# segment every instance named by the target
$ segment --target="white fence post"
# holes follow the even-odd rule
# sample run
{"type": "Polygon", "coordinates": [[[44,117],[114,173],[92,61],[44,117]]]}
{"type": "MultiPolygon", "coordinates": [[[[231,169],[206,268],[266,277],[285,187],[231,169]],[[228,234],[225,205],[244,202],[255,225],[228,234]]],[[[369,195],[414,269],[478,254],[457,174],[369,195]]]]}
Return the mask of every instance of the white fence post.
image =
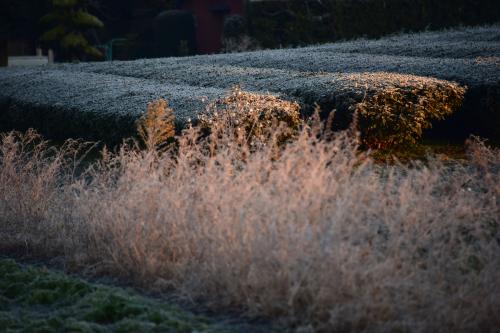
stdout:
{"type": "Polygon", "coordinates": [[[51,49],[49,49],[48,52],[48,62],[49,64],[53,64],[54,62],[54,51],[51,49]]]}

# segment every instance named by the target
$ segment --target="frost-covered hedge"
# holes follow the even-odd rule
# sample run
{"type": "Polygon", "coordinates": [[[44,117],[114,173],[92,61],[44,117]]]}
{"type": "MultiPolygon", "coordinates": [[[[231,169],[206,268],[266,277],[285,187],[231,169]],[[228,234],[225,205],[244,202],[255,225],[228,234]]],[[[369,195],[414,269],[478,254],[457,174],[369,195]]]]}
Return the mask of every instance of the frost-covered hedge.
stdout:
{"type": "Polygon", "coordinates": [[[85,71],[107,73],[146,78],[163,79],[166,72],[181,66],[209,65],[280,69],[307,72],[328,72],[333,73],[356,72],[388,72],[426,76],[455,81],[469,85],[496,85],[500,79],[500,24],[486,27],[456,29],[447,31],[400,35],[377,40],[360,40],[349,42],[329,44],[312,47],[292,49],[269,50],[231,54],[145,60],[130,62],[84,64],[79,66],[65,66],[69,68],[85,71]]]}
{"type": "Polygon", "coordinates": [[[235,84],[240,84],[247,89],[275,91],[302,98],[306,102],[318,101],[317,91],[329,95],[331,90],[324,90],[323,81],[333,80],[349,74],[386,72],[429,77],[457,82],[468,87],[464,107],[453,116],[446,129],[456,134],[476,133],[484,136],[500,138],[500,109],[499,105],[500,93],[500,24],[486,27],[456,29],[447,31],[400,35],[373,41],[362,40],[304,48],[260,51],[235,54],[227,54],[181,58],[156,59],[127,62],[88,64],[77,66],[65,66],[66,69],[90,72],[104,73],[141,78],[151,78],[162,82],[226,88],[235,84]]]}
{"type": "Polygon", "coordinates": [[[499,136],[500,120],[500,71],[499,58],[488,54],[495,46],[500,29],[499,25],[435,33],[424,33],[413,36],[405,35],[372,42],[360,41],[296,49],[289,49],[205,56],[141,60],[126,62],[85,63],[78,65],[59,65],[42,69],[10,69],[0,71],[0,98],[3,121],[29,126],[33,122],[50,133],[104,139],[130,134],[134,129],[133,123],[146,108],[147,103],[160,98],[168,100],[180,125],[190,118],[194,119],[204,108],[205,102],[225,96],[230,88],[239,85],[245,90],[256,93],[274,93],[285,99],[299,101],[306,113],[311,111],[317,103],[325,114],[336,110],[335,126],[345,128],[360,105],[370,105],[366,112],[370,121],[385,121],[386,125],[377,127],[386,132],[392,127],[411,132],[411,136],[418,136],[421,130],[429,126],[429,120],[438,119],[460,109],[450,127],[493,137],[499,136]],[[481,43],[491,47],[477,50],[481,57],[470,57],[464,53],[461,58],[437,57],[416,57],[378,54],[386,44],[388,52],[416,40],[415,49],[431,48],[439,44],[440,38],[449,45],[467,45],[467,41],[481,43]],[[418,126],[397,124],[395,117],[418,119],[418,126]],[[384,118],[373,112],[377,108],[386,112],[384,118]],[[465,85],[467,89],[464,104],[462,102],[465,85]],[[374,50],[373,54],[359,53],[365,51],[374,50]]]}
{"type": "Polygon", "coordinates": [[[86,64],[79,66],[66,67],[67,70],[75,70],[153,80],[160,82],[205,87],[213,87],[228,89],[239,84],[244,90],[280,93],[287,96],[301,100],[306,105],[313,105],[317,103],[325,107],[324,111],[330,112],[329,105],[323,105],[325,100],[336,99],[340,101],[346,98],[358,100],[367,94],[398,86],[411,86],[416,84],[426,86],[430,89],[434,89],[436,83],[446,86],[454,86],[455,84],[449,82],[426,77],[385,72],[378,72],[373,69],[357,72],[312,72],[272,68],[244,67],[234,65],[212,64],[196,64],[196,60],[192,62],[186,62],[181,59],[155,59],[130,62],[116,62],[109,64],[86,64]]]}
{"type": "Polygon", "coordinates": [[[162,84],[155,81],[122,76],[72,72],[48,69],[43,70],[35,69],[9,69],[0,71],[0,128],[14,127],[20,129],[35,127],[48,136],[55,138],[78,137],[109,142],[116,142],[135,133],[135,121],[145,112],[148,103],[161,98],[169,100],[171,105],[176,111],[180,120],[190,117],[194,112],[203,108],[206,100],[221,96],[226,92],[213,88],[203,88],[184,85],[162,84]]]}
{"type": "Polygon", "coordinates": [[[357,73],[335,74],[307,73],[273,69],[245,68],[230,66],[181,66],[169,67],[164,71],[155,70],[150,72],[145,66],[134,66],[139,72],[127,72],[127,67],[109,67],[107,71],[122,75],[103,74],[64,70],[10,70],[1,74],[0,81],[3,87],[0,100],[7,100],[3,118],[22,127],[35,126],[54,137],[74,136],[111,141],[133,133],[135,120],[140,116],[148,102],[161,98],[167,99],[174,110],[179,124],[185,123],[188,118],[196,119],[197,115],[204,110],[204,98],[208,101],[223,97],[231,86],[244,82],[243,89],[259,92],[274,91],[286,99],[301,101],[307,113],[318,103],[325,113],[336,110],[335,127],[346,128],[351,122],[356,111],[362,110],[362,132],[376,133],[368,126],[364,126],[365,122],[378,124],[377,145],[397,143],[419,137],[423,128],[429,127],[431,120],[440,119],[458,109],[461,105],[464,89],[451,82],[415,76],[386,73],[357,73]],[[395,119],[407,122],[406,128],[403,124],[393,129],[383,126],[395,119]],[[381,137],[386,134],[392,138],[387,142],[381,137]],[[151,77],[147,79],[133,77],[134,75],[151,77]],[[385,116],[379,117],[377,109],[385,116]]]}
{"type": "MultiPolygon", "coordinates": [[[[457,82],[468,87],[464,108],[453,117],[445,130],[455,134],[461,134],[474,133],[483,136],[500,139],[500,108],[499,104],[500,96],[500,57],[491,57],[468,59],[409,57],[371,54],[351,53],[319,52],[309,49],[303,50],[299,49],[264,51],[241,54],[193,58],[189,63],[196,64],[228,65],[242,67],[284,69],[308,73],[346,73],[379,72],[404,73],[447,80],[457,82]]],[[[188,61],[186,58],[177,61],[188,61]]]]}

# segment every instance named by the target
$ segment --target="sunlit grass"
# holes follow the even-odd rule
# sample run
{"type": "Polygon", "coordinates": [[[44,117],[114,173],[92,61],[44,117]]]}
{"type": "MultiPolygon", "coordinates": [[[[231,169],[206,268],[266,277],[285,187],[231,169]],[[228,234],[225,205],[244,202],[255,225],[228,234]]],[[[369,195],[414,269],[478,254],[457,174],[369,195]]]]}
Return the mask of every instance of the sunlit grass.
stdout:
{"type": "Polygon", "coordinates": [[[267,134],[246,142],[230,123],[209,134],[197,128],[189,128],[166,145],[140,151],[135,144],[124,145],[114,153],[107,150],[79,176],[73,173],[74,152],[81,147],[73,141],[60,149],[49,148],[35,133],[9,133],[2,136],[0,147],[0,223],[3,236],[2,249],[45,257],[61,256],[68,267],[121,277],[147,288],[153,286],[199,301],[215,309],[236,309],[252,316],[265,317],[305,331],[431,331],[464,332],[497,325],[500,274],[499,179],[500,152],[477,139],[469,140],[464,161],[443,161],[432,157],[424,162],[381,164],[359,148],[355,132],[332,133],[318,122],[302,128],[293,139],[279,145],[280,124],[266,128],[267,134]]]}

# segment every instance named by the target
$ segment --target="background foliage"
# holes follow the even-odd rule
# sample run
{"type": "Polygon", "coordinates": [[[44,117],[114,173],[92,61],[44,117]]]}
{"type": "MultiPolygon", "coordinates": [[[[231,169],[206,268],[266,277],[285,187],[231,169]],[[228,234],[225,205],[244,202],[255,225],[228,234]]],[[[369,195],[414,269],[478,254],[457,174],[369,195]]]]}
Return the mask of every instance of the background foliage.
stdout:
{"type": "Polygon", "coordinates": [[[378,37],[395,32],[408,31],[418,31],[428,29],[437,29],[460,25],[472,25],[484,23],[491,23],[500,20],[500,2],[493,0],[383,0],[328,0],[324,1],[312,0],[289,0],[291,1],[259,2],[253,3],[250,8],[251,14],[251,27],[254,37],[265,47],[273,48],[278,46],[301,45],[366,36],[371,37],[378,37]]]}
{"type": "Polygon", "coordinates": [[[87,11],[87,0],[52,0],[52,11],[41,18],[43,22],[52,28],[41,35],[41,41],[46,42],[53,45],[60,54],[62,58],[70,60],[80,59],[84,57],[98,58],[102,56],[101,52],[90,43],[87,37],[87,33],[92,29],[102,29],[104,25],[102,21],[87,11]]]}

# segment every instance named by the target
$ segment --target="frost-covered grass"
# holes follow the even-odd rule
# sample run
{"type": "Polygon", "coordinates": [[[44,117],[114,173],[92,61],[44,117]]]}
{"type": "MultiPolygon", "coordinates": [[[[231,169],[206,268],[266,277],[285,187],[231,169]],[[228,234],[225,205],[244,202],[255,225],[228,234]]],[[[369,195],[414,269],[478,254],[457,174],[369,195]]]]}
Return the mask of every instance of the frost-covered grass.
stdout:
{"type": "Polygon", "coordinates": [[[45,268],[47,267],[20,264],[12,260],[0,258],[0,331],[12,333],[23,332],[41,333],[46,332],[78,332],[82,333],[109,332],[135,333],[160,332],[190,333],[195,332],[238,332],[238,328],[218,323],[204,316],[192,314],[178,307],[166,305],[158,300],[154,300],[143,297],[132,291],[88,282],[45,268]]]}
{"type": "MultiPolygon", "coordinates": [[[[194,129],[183,132],[173,149],[140,151],[133,147],[124,147],[115,154],[104,150],[102,159],[93,164],[80,177],[73,174],[74,141],[61,149],[50,149],[32,133],[21,135],[13,133],[2,136],[0,149],[0,246],[41,256],[60,256],[69,267],[124,277],[142,286],[170,290],[218,309],[242,309],[250,315],[271,318],[301,332],[328,332],[345,331],[368,332],[490,332],[499,327],[500,297],[500,208],[500,150],[488,148],[478,140],[469,141],[467,162],[442,161],[431,157],[426,163],[380,165],[361,152],[348,133],[323,133],[321,127],[305,128],[292,143],[279,148],[272,141],[249,142],[228,122],[216,135],[204,136],[194,129]]],[[[280,133],[270,128],[271,138],[280,133]]]]}

